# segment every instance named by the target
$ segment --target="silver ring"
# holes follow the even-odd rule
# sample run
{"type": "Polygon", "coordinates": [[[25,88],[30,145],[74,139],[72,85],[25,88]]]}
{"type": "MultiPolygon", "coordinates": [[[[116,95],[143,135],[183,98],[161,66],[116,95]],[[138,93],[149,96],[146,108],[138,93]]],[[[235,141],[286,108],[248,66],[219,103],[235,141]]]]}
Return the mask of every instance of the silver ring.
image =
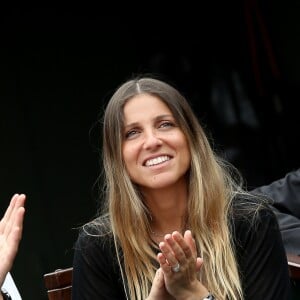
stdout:
{"type": "Polygon", "coordinates": [[[171,268],[173,272],[177,273],[178,272],[180,271],[180,265],[178,262],[176,265],[171,268]]]}

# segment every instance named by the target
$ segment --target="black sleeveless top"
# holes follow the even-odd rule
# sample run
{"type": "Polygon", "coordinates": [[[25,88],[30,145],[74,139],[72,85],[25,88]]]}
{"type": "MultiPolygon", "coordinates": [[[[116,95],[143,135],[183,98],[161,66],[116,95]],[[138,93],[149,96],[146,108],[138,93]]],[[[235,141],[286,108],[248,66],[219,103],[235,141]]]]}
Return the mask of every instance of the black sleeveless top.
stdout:
{"type": "MultiPolygon", "coordinates": [[[[288,270],[287,260],[283,244],[276,217],[271,209],[265,206],[259,210],[255,217],[250,213],[247,216],[243,214],[243,209],[239,209],[240,204],[232,215],[232,223],[231,227],[232,233],[245,300],[282,300],[289,299],[290,295],[290,282],[288,270]],[[250,222],[253,217],[255,218],[255,222],[250,222]]],[[[88,235],[85,231],[81,231],[76,242],[75,247],[73,266],[72,300],[121,300],[126,299],[114,248],[111,237],[102,238],[88,235]]]]}

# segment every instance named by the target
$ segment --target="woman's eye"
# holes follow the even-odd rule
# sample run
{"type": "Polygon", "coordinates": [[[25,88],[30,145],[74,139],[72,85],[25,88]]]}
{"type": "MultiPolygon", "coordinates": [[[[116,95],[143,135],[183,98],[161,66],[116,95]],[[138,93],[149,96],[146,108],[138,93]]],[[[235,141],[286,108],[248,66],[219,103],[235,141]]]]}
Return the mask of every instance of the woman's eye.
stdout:
{"type": "Polygon", "coordinates": [[[174,123],[169,121],[164,121],[166,122],[162,122],[159,126],[160,128],[173,127],[174,127],[174,123]]]}
{"type": "Polygon", "coordinates": [[[125,138],[128,139],[132,137],[139,132],[136,130],[131,130],[127,132],[126,131],[125,138]]]}

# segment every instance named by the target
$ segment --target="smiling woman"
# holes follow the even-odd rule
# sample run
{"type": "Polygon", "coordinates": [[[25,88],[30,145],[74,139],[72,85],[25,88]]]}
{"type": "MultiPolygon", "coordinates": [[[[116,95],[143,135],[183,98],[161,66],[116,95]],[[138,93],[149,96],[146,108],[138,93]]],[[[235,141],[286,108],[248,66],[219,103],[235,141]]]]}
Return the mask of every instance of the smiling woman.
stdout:
{"type": "MultiPolygon", "coordinates": [[[[141,94],[127,101],[124,107],[124,119],[125,137],[122,144],[122,154],[128,174],[133,182],[139,185],[141,190],[149,188],[154,190],[158,188],[170,189],[174,189],[174,185],[178,185],[181,181],[185,185],[186,181],[184,176],[189,168],[190,164],[190,153],[186,138],[181,129],[177,124],[168,106],[157,97],[147,94],[141,94]]],[[[152,202],[145,199],[148,205],[152,202]]]]}
{"type": "Polygon", "coordinates": [[[105,200],[99,216],[82,227],[75,246],[72,299],[148,300],[227,299],[276,299],[280,300],[289,299],[289,281],[288,266],[276,218],[268,203],[242,189],[242,179],[234,168],[214,153],[202,128],[187,101],[172,85],[154,78],[141,76],[125,82],[113,94],[106,108],[103,121],[103,160],[105,176],[105,200]]]}

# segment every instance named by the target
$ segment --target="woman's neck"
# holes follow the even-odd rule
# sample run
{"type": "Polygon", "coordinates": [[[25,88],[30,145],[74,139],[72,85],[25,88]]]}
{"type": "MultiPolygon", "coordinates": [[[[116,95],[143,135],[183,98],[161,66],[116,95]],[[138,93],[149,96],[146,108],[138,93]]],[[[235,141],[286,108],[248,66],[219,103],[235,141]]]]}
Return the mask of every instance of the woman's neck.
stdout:
{"type": "Polygon", "coordinates": [[[188,198],[186,185],[179,184],[173,188],[147,191],[143,191],[146,203],[150,211],[151,215],[151,228],[152,234],[158,236],[162,236],[167,233],[171,233],[176,230],[183,233],[182,231],[185,230],[186,212],[188,198]]]}

